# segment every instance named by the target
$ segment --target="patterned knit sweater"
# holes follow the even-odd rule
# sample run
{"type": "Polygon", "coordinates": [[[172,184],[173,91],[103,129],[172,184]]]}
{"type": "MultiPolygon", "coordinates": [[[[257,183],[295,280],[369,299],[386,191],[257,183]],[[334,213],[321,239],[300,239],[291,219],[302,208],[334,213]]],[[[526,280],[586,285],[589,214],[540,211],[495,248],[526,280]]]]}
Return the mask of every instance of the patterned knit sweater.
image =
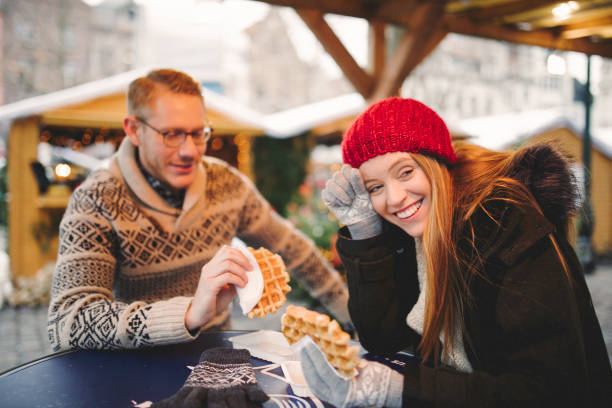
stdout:
{"type": "MultiPolygon", "coordinates": [[[[194,338],[184,325],[184,316],[198,283],[202,266],[212,258],[222,245],[229,245],[235,235],[254,248],[262,246],[280,254],[293,277],[314,296],[318,298],[341,321],[349,321],[347,305],[348,293],[342,278],[318,252],[310,239],[273,211],[248,178],[221,160],[205,156],[198,168],[194,183],[187,189],[182,209],[174,209],[158,195],[145,180],[135,160],[135,148],[126,137],[107,168],[95,171],[74,191],[60,225],[58,258],[52,285],[48,317],[48,333],[54,351],[72,348],[99,349],[122,349],[188,341],[194,338]]],[[[202,330],[229,326],[229,309],[217,314],[202,330]]]]}

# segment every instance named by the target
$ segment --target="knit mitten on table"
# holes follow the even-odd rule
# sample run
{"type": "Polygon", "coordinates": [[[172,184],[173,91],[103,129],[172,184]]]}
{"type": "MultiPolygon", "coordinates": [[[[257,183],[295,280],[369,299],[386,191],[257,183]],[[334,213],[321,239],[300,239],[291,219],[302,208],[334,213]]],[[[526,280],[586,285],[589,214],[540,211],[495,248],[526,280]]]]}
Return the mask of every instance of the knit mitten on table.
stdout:
{"type": "Polygon", "coordinates": [[[202,353],[199,361],[179,391],[167,399],[154,403],[150,408],[176,408],[181,407],[198,408],[202,407],[227,408],[231,407],[242,408],[253,408],[258,407],[269,398],[258,385],[253,368],[250,362],[250,354],[248,350],[240,349],[223,348],[219,347],[207,350],[202,353]]]}

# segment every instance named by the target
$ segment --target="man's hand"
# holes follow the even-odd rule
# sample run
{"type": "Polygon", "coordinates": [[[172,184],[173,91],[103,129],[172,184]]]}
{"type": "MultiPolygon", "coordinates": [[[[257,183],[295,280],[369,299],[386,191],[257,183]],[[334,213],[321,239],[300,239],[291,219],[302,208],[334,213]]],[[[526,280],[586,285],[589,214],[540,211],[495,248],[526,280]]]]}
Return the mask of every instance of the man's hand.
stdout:
{"type": "Polygon", "coordinates": [[[236,293],[235,286],[244,287],[248,280],[246,271],[254,267],[240,250],[224,245],[207,264],[202,267],[200,278],[197,289],[191,304],[186,313],[185,322],[187,330],[193,330],[202,326],[215,316],[217,312],[228,307],[236,293]]]}

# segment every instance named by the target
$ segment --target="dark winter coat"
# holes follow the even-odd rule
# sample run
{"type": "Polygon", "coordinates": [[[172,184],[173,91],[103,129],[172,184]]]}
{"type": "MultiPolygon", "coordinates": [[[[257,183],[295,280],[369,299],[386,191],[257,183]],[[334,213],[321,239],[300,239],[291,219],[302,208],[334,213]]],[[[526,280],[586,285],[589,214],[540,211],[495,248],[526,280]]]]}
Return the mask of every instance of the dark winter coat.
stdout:
{"type": "MultiPolygon", "coordinates": [[[[545,215],[535,209],[492,203],[489,209],[494,213],[499,225],[481,212],[474,215],[478,234],[477,247],[485,262],[480,270],[484,278],[473,277],[470,284],[473,304],[468,306],[465,322],[464,345],[474,372],[463,373],[448,367],[434,367],[429,363],[407,365],[404,377],[403,406],[470,407],[612,407],[612,371],[600,328],[580,265],[572,248],[558,233],[575,203],[567,166],[555,152],[546,146],[526,150],[517,160],[512,176],[521,181],[532,191],[545,215]],[[569,282],[549,234],[555,236],[573,277],[569,282]]],[[[406,317],[419,296],[414,239],[398,228],[386,223],[383,235],[365,240],[351,240],[347,229],[341,229],[337,247],[347,273],[349,288],[349,310],[363,347],[374,354],[387,354],[406,349],[415,350],[421,337],[406,324],[406,317]]]]}

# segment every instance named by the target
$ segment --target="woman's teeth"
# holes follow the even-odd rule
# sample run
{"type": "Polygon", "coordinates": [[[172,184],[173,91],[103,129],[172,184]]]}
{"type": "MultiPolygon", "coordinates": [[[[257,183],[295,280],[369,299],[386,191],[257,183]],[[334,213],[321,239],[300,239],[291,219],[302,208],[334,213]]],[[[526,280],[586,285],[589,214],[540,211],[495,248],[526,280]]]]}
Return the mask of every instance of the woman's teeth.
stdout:
{"type": "Polygon", "coordinates": [[[422,204],[422,200],[420,200],[403,211],[401,211],[396,213],[396,216],[401,219],[409,218],[411,216],[420,208],[422,204]]]}

